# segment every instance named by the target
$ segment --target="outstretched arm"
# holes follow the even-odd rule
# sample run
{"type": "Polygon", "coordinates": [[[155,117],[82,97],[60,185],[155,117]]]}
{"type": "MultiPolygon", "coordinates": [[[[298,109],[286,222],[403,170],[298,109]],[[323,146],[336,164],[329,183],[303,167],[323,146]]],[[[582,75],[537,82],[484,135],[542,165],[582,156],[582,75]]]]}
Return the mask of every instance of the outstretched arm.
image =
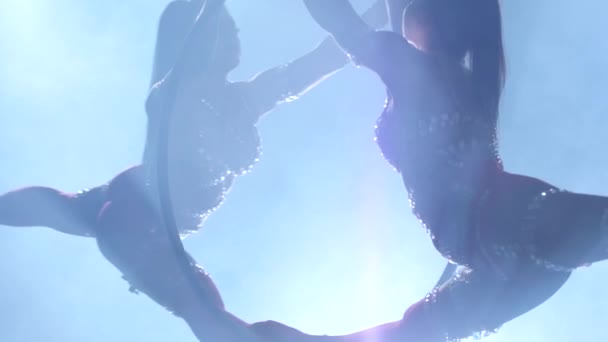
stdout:
{"type": "Polygon", "coordinates": [[[357,14],[348,0],[303,0],[314,20],[332,35],[340,46],[354,59],[356,63],[367,67],[376,72],[385,82],[389,79],[393,78],[396,71],[409,64],[412,60],[420,57],[420,53],[414,48],[400,35],[392,32],[380,31],[375,31],[364,22],[357,14]]]}
{"type": "MultiPolygon", "coordinates": [[[[243,83],[247,96],[248,104],[254,106],[256,114],[262,114],[272,109],[276,104],[289,101],[302,95],[346,65],[349,60],[342,49],[338,46],[332,37],[328,37],[319,44],[315,49],[290,63],[267,70],[257,75],[250,81],[243,83]]],[[[386,25],[388,18],[384,0],[377,0],[362,16],[363,20],[372,27],[380,28],[386,25]]]]}
{"type": "Polygon", "coordinates": [[[372,28],[369,27],[356,12],[348,0],[334,0],[330,1],[324,0],[304,0],[305,5],[313,18],[322,28],[329,32],[346,51],[350,53],[359,50],[361,46],[361,40],[369,40],[364,38],[372,32],[372,28]]]}

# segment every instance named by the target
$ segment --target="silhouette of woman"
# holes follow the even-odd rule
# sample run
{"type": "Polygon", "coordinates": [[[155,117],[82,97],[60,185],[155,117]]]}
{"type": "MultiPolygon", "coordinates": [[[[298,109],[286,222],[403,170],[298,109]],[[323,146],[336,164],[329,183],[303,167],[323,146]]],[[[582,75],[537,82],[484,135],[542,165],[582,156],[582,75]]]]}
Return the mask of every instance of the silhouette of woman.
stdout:
{"type": "MultiPolygon", "coordinates": [[[[163,228],[158,197],[158,151],[161,146],[160,127],[165,115],[170,115],[169,147],[168,160],[170,193],[180,234],[185,235],[200,228],[206,217],[220,205],[236,177],[249,171],[259,156],[260,143],[256,125],[261,116],[280,104],[299,96],[348,63],[348,59],[330,36],[309,53],[289,63],[264,71],[248,81],[229,82],[226,75],[239,64],[240,46],[237,28],[222,0],[192,1],[176,0],[168,5],[160,18],[150,93],[146,102],[148,121],[147,139],[142,164],[127,169],[106,184],[74,194],[61,192],[53,188],[35,186],[12,191],[0,196],[0,224],[12,226],[45,226],[68,234],[95,237],[104,256],[120,270],[135,290],[145,293],[160,304],[189,321],[197,321],[197,329],[206,326],[200,322],[201,310],[189,315],[193,290],[178,265],[179,261],[171,248],[163,228]],[[179,76],[171,70],[178,64],[179,76]],[[171,111],[166,111],[168,100],[172,103],[171,111]]],[[[192,270],[198,274],[202,287],[207,289],[208,299],[205,304],[216,314],[223,311],[223,303],[209,277],[192,260],[192,270]]],[[[382,27],[387,19],[383,4],[379,1],[364,14],[373,26],[382,27]]],[[[207,335],[214,329],[205,329],[207,335]]]]}
{"type": "Polygon", "coordinates": [[[313,18],[332,35],[356,63],[374,71],[387,86],[387,101],[376,127],[377,142],[385,158],[400,173],[409,196],[412,209],[428,231],[435,247],[446,258],[463,269],[448,282],[408,309],[402,320],[347,336],[315,338],[326,340],[362,341],[373,336],[377,341],[441,341],[465,338],[479,332],[490,331],[536,307],[552,296],[567,280],[573,269],[608,258],[608,198],[569,192],[537,179],[506,172],[499,157],[496,134],[500,101],[505,75],[500,6],[497,0],[387,0],[394,28],[399,25],[394,21],[402,14],[402,35],[391,32],[375,32],[360,20],[347,0],[303,0],[313,18]]]}

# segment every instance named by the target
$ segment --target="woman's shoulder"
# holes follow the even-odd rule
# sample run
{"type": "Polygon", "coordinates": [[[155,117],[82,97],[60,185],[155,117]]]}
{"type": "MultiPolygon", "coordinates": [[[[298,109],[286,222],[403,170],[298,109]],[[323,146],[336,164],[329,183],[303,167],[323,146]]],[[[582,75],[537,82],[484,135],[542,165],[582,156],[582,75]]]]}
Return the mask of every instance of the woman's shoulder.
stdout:
{"type": "MultiPolygon", "coordinates": [[[[410,43],[401,35],[391,31],[373,31],[368,48],[371,52],[372,57],[367,61],[361,61],[361,64],[368,64],[383,80],[390,88],[392,84],[398,84],[409,83],[408,81],[418,82],[422,79],[427,79],[431,77],[434,69],[434,62],[432,56],[418,49],[410,43]]],[[[359,62],[355,56],[355,63],[359,62]]]]}
{"type": "Polygon", "coordinates": [[[381,53],[390,54],[384,58],[398,58],[402,59],[405,58],[407,62],[423,63],[428,64],[431,59],[428,54],[420,50],[413,45],[404,37],[396,32],[383,30],[378,30],[376,31],[372,31],[371,48],[381,53]]]}

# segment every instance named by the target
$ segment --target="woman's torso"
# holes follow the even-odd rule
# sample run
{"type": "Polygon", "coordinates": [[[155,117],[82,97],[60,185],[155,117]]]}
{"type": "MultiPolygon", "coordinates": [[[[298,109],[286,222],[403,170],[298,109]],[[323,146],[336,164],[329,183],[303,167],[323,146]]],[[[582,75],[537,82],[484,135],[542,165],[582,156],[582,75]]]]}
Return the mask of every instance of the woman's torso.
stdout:
{"type": "Polygon", "coordinates": [[[468,73],[464,68],[452,69],[452,73],[446,73],[436,62],[429,60],[429,64],[421,66],[416,72],[395,73],[399,79],[389,83],[387,103],[376,127],[377,142],[384,156],[401,174],[409,195],[413,211],[427,228],[437,249],[446,257],[460,263],[465,263],[465,252],[472,242],[470,227],[475,218],[490,180],[502,167],[496,148],[496,124],[475,107],[468,73]]]}
{"type": "Polygon", "coordinates": [[[157,197],[158,182],[163,180],[157,178],[159,156],[158,151],[163,138],[161,134],[162,117],[167,111],[171,112],[168,153],[168,170],[173,206],[177,217],[181,218],[180,229],[184,231],[196,230],[208,214],[221,204],[235,177],[249,171],[260,155],[260,139],[253,118],[255,113],[251,113],[244,96],[234,84],[229,83],[219,91],[215,91],[216,96],[180,96],[171,109],[163,95],[162,83],[156,94],[152,93],[149,102],[147,108],[149,120],[148,129],[148,138],[144,155],[147,182],[153,195],[157,197]]]}

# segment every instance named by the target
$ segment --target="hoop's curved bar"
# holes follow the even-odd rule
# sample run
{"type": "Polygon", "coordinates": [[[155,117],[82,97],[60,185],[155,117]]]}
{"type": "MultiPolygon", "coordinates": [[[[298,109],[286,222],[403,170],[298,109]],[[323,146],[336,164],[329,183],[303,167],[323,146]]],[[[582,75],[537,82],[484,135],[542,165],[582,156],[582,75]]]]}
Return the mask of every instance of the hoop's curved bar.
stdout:
{"type": "MultiPolygon", "coordinates": [[[[177,62],[173,69],[170,82],[163,105],[159,128],[159,144],[157,158],[158,162],[157,166],[158,192],[161,217],[168,238],[182,270],[197,295],[202,302],[208,301],[207,292],[195,271],[195,268],[191,259],[185,250],[180,237],[179,230],[175,217],[171,197],[169,167],[169,155],[170,133],[171,120],[177,98],[177,94],[179,87],[179,82],[184,72],[184,63],[177,62]]],[[[203,8],[197,17],[198,21],[200,14],[207,9],[203,8]]],[[[205,3],[204,7],[208,7],[205,3]]]]}
{"type": "MultiPolygon", "coordinates": [[[[176,63],[172,71],[172,84],[168,88],[163,107],[159,128],[159,145],[157,158],[158,162],[157,167],[158,190],[161,218],[168,238],[182,270],[201,301],[207,301],[207,291],[203,286],[194,270],[196,270],[182,243],[174,213],[171,197],[169,169],[169,152],[171,115],[174,109],[176,100],[179,81],[184,72],[184,67],[183,63],[176,63]]],[[[436,287],[443,285],[452,277],[458,266],[448,262],[441,276],[436,284],[436,287]]]]}
{"type": "Polygon", "coordinates": [[[167,235],[177,260],[180,264],[182,271],[201,300],[207,300],[206,291],[202,286],[195,272],[195,269],[189,256],[186,252],[180,237],[179,230],[175,217],[171,197],[169,169],[169,157],[170,115],[166,115],[173,110],[176,97],[176,87],[170,87],[166,103],[163,109],[166,114],[162,115],[159,138],[158,159],[157,169],[159,204],[162,221],[167,235]]]}

